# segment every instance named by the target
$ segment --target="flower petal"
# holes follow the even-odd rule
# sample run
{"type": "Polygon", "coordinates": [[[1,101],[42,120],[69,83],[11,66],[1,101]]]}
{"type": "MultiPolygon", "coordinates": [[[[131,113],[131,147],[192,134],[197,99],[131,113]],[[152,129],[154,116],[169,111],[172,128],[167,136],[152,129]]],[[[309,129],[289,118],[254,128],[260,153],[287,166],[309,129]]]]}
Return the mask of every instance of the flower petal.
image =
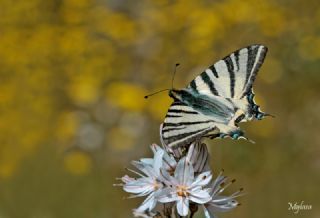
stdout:
{"type": "Polygon", "coordinates": [[[133,213],[134,217],[147,218],[152,218],[157,214],[149,211],[147,211],[141,212],[136,210],[135,208],[133,211],[133,213]]]}
{"type": "Polygon", "coordinates": [[[148,178],[139,178],[139,179],[127,182],[123,187],[124,191],[131,193],[135,193],[136,194],[141,193],[145,193],[142,195],[146,195],[149,193],[154,190],[153,181],[152,179],[148,178]]]}
{"type": "Polygon", "coordinates": [[[143,202],[136,210],[138,212],[150,211],[155,207],[156,203],[156,201],[152,192],[143,202]]]}
{"type": "Polygon", "coordinates": [[[133,161],[130,163],[142,172],[147,176],[150,177],[154,177],[155,179],[156,175],[154,171],[153,168],[153,167],[149,165],[139,161],[133,161]]]}
{"type": "Polygon", "coordinates": [[[162,167],[164,151],[162,150],[158,150],[154,156],[153,168],[154,172],[157,177],[160,175],[160,168],[162,167]]]}
{"type": "Polygon", "coordinates": [[[208,150],[206,144],[198,142],[194,142],[196,143],[192,143],[189,148],[186,159],[193,165],[194,170],[196,173],[200,173],[204,171],[205,169],[206,171],[210,170],[209,163],[209,155],[208,150]]]}
{"type": "Polygon", "coordinates": [[[211,201],[212,203],[219,204],[228,204],[226,203],[232,201],[236,201],[235,198],[239,196],[234,196],[230,195],[232,196],[214,196],[211,201]]]}
{"type": "Polygon", "coordinates": [[[122,177],[121,180],[122,182],[127,183],[135,180],[135,179],[130,177],[127,175],[126,175],[122,177]]]}
{"type": "Polygon", "coordinates": [[[160,146],[156,144],[153,144],[150,146],[152,151],[153,151],[153,152],[155,156],[156,152],[160,151],[158,150],[163,150],[160,146]]]}
{"type": "Polygon", "coordinates": [[[154,161],[153,162],[153,158],[141,158],[140,161],[141,162],[147,165],[148,165],[152,166],[154,161]]]}
{"type": "Polygon", "coordinates": [[[177,179],[171,176],[170,175],[165,169],[160,169],[160,174],[158,178],[160,181],[164,183],[168,186],[174,186],[178,185],[178,183],[177,179]]]}
{"type": "Polygon", "coordinates": [[[166,169],[167,170],[174,171],[175,168],[177,163],[174,158],[169,155],[166,151],[159,146],[155,144],[154,143],[151,147],[152,150],[154,154],[154,159],[156,159],[156,154],[159,152],[163,152],[162,168],[166,169]]]}
{"type": "Polygon", "coordinates": [[[205,186],[211,181],[212,177],[212,175],[210,171],[209,171],[202,173],[196,177],[195,181],[191,184],[191,187],[198,186],[205,186]]]}
{"type": "Polygon", "coordinates": [[[211,197],[208,190],[199,190],[195,192],[190,192],[190,197],[189,195],[190,200],[194,202],[199,204],[203,204],[209,202],[211,199],[211,197]]]}
{"type": "Polygon", "coordinates": [[[177,210],[180,216],[187,216],[189,211],[189,201],[188,199],[183,197],[179,197],[179,199],[177,203],[177,210]]]}
{"type": "Polygon", "coordinates": [[[205,204],[206,207],[212,214],[216,212],[226,212],[231,210],[235,208],[236,206],[237,208],[238,202],[236,200],[232,200],[227,202],[226,202],[223,204],[218,204],[210,202],[207,204],[205,204]]]}
{"type": "Polygon", "coordinates": [[[174,176],[178,180],[179,184],[184,185],[190,185],[192,182],[194,178],[194,171],[192,165],[187,161],[185,157],[181,159],[180,159],[177,165],[174,176]]]}
{"type": "Polygon", "coordinates": [[[177,163],[175,159],[167,153],[165,152],[163,156],[163,168],[167,170],[167,171],[171,171],[173,172],[175,170],[177,163]]]}
{"type": "Polygon", "coordinates": [[[158,201],[162,203],[165,203],[177,201],[179,199],[177,195],[175,190],[171,188],[167,187],[169,188],[165,188],[160,191],[157,191],[156,195],[155,193],[155,197],[157,200],[158,201]]]}

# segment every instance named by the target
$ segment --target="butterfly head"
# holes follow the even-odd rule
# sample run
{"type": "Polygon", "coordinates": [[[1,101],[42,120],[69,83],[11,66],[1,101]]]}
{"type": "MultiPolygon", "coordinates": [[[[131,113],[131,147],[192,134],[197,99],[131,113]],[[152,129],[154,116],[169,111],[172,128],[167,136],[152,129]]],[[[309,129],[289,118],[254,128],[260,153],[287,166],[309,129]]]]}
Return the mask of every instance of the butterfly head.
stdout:
{"type": "Polygon", "coordinates": [[[230,137],[235,140],[242,138],[246,138],[244,136],[244,132],[238,129],[238,130],[233,131],[228,133],[220,133],[216,136],[220,138],[230,137]]]}

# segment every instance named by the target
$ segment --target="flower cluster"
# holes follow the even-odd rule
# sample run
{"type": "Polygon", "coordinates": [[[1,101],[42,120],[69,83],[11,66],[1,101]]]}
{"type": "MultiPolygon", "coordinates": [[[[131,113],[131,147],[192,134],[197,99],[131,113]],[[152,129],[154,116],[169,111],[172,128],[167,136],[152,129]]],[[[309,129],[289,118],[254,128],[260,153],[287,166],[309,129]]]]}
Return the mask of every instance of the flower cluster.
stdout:
{"type": "MultiPolygon", "coordinates": [[[[161,205],[168,209],[162,213],[169,213],[174,211],[183,217],[195,213],[199,205],[203,208],[206,218],[212,218],[216,212],[221,212],[228,211],[240,204],[234,199],[241,194],[242,189],[228,196],[221,195],[222,193],[234,180],[228,182],[227,177],[223,176],[221,172],[213,181],[209,163],[209,156],[207,148],[204,143],[197,142],[190,145],[184,155],[180,155],[179,158],[163,149],[159,146],[154,144],[151,148],[154,154],[154,158],[144,158],[137,161],[132,161],[132,165],[138,170],[127,169],[137,176],[137,179],[126,175],[121,178],[121,185],[125,191],[134,194],[129,197],[145,197],[144,201],[138,208],[134,210],[134,215],[138,217],[152,217],[161,213],[155,209],[161,205]]],[[[166,214],[162,215],[166,218],[166,214]]]]}

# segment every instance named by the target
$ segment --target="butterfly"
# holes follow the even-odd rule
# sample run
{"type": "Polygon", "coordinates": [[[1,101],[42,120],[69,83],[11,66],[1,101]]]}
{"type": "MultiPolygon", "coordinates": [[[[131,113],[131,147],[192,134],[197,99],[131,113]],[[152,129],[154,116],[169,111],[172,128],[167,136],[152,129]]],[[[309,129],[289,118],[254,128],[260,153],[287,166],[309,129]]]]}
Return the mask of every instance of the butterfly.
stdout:
{"type": "Polygon", "coordinates": [[[259,69],[263,62],[268,51],[267,47],[260,45],[251,45],[234,52],[215,63],[190,82],[186,88],[180,90],[170,89],[169,96],[174,100],[169,108],[164,121],[160,128],[161,140],[170,148],[176,148],[187,145],[203,137],[219,138],[230,137],[234,139],[246,138],[243,131],[238,127],[238,123],[249,121],[255,119],[260,120],[267,116],[272,116],[261,111],[259,107],[254,100],[254,94],[252,86],[254,82],[259,69]]]}

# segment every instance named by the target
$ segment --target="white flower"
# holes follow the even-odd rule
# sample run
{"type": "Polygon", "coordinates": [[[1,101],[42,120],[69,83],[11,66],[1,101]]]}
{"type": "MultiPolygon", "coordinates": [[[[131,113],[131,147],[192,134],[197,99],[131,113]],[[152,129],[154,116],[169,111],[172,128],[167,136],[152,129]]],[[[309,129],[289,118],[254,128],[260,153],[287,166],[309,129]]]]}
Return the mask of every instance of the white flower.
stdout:
{"type": "Polygon", "coordinates": [[[163,152],[162,160],[162,164],[161,169],[166,170],[172,176],[176,168],[177,164],[177,162],[173,156],[168,154],[166,151],[159,146],[155,144],[154,143],[151,147],[152,151],[153,151],[154,155],[158,152],[160,151],[163,152]]]}
{"type": "Polygon", "coordinates": [[[134,217],[148,218],[152,218],[157,214],[150,211],[144,211],[144,212],[134,209],[133,212],[134,217]]]}
{"type": "Polygon", "coordinates": [[[201,140],[197,140],[188,145],[175,148],[170,148],[172,147],[167,146],[163,140],[162,134],[162,130],[163,124],[161,124],[160,127],[160,138],[162,145],[166,151],[167,153],[171,154],[174,158],[179,159],[187,155],[187,159],[193,166],[196,174],[210,170],[209,163],[209,153],[206,144],[202,143],[201,144],[201,140]]]}
{"type": "Polygon", "coordinates": [[[179,158],[172,153],[168,153],[166,150],[155,144],[151,146],[154,156],[153,158],[143,158],[138,161],[132,161],[132,164],[139,170],[128,170],[136,174],[139,178],[133,178],[127,175],[121,178],[123,184],[120,184],[125,191],[134,194],[129,197],[145,197],[144,201],[138,208],[133,211],[134,217],[140,217],[149,218],[156,215],[154,209],[158,203],[170,204],[170,207],[176,207],[177,211],[180,216],[187,216],[192,205],[198,206],[199,205],[204,208],[206,218],[213,218],[216,212],[222,212],[230,210],[239,205],[235,198],[239,196],[242,190],[241,190],[229,196],[220,195],[233,181],[226,183],[228,179],[220,174],[215,180],[211,182],[212,176],[209,165],[209,156],[207,148],[205,144],[198,142],[194,142],[183,150],[182,148],[179,158]]]}
{"type": "Polygon", "coordinates": [[[200,141],[191,144],[188,150],[188,152],[186,156],[186,160],[191,163],[192,163],[195,174],[198,174],[203,172],[210,171],[209,159],[209,155],[208,150],[206,144],[202,143],[200,141]]]}
{"type": "Polygon", "coordinates": [[[167,187],[160,192],[156,196],[159,202],[164,203],[173,202],[177,202],[177,209],[178,213],[182,216],[188,215],[189,207],[189,202],[191,201],[198,204],[203,204],[209,202],[211,199],[210,195],[210,191],[208,188],[204,188],[210,181],[212,176],[210,171],[202,173],[196,177],[194,177],[194,170],[192,164],[186,160],[184,156],[178,163],[173,176],[171,176],[166,170],[161,170],[162,181],[167,187]]]}
{"type": "Polygon", "coordinates": [[[136,179],[130,177],[126,175],[121,178],[123,185],[122,183],[124,191],[135,194],[130,197],[137,197],[148,196],[141,205],[140,207],[136,209],[136,213],[142,213],[146,211],[151,211],[156,205],[157,201],[154,196],[159,194],[159,193],[163,187],[163,184],[160,180],[159,182],[160,168],[162,165],[162,161],[164,153],[164,150],[160,150],[155,153],[153,160],[148,160],[132,161],[132,163],[141,173],[133,170],[129,170],[141,177],[136,179]]]}
{"type": "Polygon", "coordinates": [[[231,210],[240,205],[235,199],[235,198],[240,196],[242,193],[243,189],[241,189],[230,195],[229,196],[221,195],[224,190],[230,185],[235,182],[235,179],[229,182],[227,182],[227,178],[226,176],[222,176],[222,171],[218,176],[211,184],[211,191],[210,189],[211,200],[205,204],[203,206],[206,218],[215,218],[216,216],[215,217],[216,212],[226,212],[231,210]]]}

